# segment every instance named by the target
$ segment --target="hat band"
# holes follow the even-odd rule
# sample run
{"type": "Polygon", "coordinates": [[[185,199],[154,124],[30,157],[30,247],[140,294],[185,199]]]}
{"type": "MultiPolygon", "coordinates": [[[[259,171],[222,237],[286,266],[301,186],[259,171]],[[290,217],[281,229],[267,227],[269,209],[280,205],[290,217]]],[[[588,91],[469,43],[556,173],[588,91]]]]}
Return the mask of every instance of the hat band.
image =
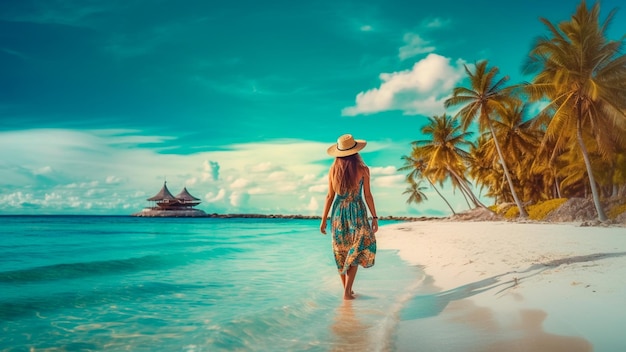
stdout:
{"type": "Polygon", "coordinates": [[[340,151],[345,151],[350,150],[354,148],[359,144],[355,141],[354,145],[351,147],[346,149],[342,149],[339,145],[338,143],[337,145],[337,149],[340,151]]]}

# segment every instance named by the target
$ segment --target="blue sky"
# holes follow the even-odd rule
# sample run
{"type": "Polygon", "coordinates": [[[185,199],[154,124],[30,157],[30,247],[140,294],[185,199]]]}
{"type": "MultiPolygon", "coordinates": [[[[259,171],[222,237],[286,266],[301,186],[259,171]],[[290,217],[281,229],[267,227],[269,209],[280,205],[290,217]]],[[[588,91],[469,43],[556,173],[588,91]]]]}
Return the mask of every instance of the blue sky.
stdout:
{"type": "MultiPolygon", "coordinates": [[[[0,2],[0,214],[131,214],[150,204],[145,199],[157,193],[165,180],[175,195],[184,187],[203,201],[199,208],[211,213],[252,213],[321,214],[327,183],[327,169],[332,161],[325,152],[341,133],[350,133],[369,142],[362,155],[372,171],[372,188],[380,215],[449,215],[449,210],[431,189],[426,192],[430,200],[419,205],[406,206],[404,174],[397,171],[428,116],[445,113],[442,102],[464,78],[463,65],[486,59],[515,83],[525,80],[520,69],[535,37],[548,34],[538,17],[544,17],[554,23],[568,20],[579,1],[393,1],[263,1],[26,0],[0,2]]],[[[619,8],[608,34],[612,40],[626,34],[626,13],[619,8]]],[[[449,187],[444,190],[458,212],[468,208],[464,200],[449,187]]],[[[601,1],[602,19],[621,4],[620,0],[601,1]]]]}

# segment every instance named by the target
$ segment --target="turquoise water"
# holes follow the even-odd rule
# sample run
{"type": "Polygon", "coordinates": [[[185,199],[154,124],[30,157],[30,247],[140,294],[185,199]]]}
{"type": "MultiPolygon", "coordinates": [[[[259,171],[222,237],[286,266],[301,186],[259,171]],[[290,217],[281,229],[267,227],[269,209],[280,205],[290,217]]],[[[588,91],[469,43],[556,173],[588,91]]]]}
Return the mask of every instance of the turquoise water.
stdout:
{"type": "Polygon", "coordinates": [[[318,220],[269,219],[157,218],[65,216],[2,216],[0,237],[0,351],[52,350],[83,351],[119,350],[146,351],[274,351],[393,350],[394,329],[407,294],[424,278],[419,270],[401,261],[394,251],[378,251],[376,265],[368,270],[360,268],[355,285],[357,300],[348,303],[342,300],[342,290],[332,257],[329,237],[318,233],[318,220]]]}

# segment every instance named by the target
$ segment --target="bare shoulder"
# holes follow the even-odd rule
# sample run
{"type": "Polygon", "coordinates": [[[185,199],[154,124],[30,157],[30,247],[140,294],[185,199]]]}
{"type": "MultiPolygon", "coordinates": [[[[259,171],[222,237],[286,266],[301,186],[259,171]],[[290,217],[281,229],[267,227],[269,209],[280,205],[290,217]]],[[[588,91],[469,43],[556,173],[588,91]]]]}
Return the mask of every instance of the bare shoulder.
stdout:
{"type": "Polygon", "coordinates": [[[370,174],[370,171],[368,167],[367,166],[363,166],[358,169],[357,178],[357,179],[368,178],[369,178],[370,174]]]}

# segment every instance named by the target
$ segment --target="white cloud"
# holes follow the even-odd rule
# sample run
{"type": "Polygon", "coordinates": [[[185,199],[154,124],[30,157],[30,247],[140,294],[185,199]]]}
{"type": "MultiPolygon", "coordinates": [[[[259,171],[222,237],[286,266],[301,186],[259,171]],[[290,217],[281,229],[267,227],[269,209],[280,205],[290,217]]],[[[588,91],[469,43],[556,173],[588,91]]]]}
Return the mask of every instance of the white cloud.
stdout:
{"type": "Polygon", "coordinates": [[[283,171],[275,171],[277,172],[273,172],[268,175],[267,179],[273,181],[283,181],[287,179],[288,177],[288,173],[283,171]]]}
{"type": "Polygon", "coordinates": [[[224,199],[226,194],[226,193],[225,189],[220,189],[217,194],[216,194],[212,192],[207,193],[204,198],[208,203],[212,203],[220,201],[224,199]]]}
{"type": "Polygon", "coordinates": [[[247,193],[251,195],[266,194],[270,193],[270,191],[261,187],[253,187],[249,189],[248,189],[247,193]]]}
{"type": "Polygon", "coordinates": [[[374,178],[372,182],[375,186],[386,187],[396,187],[403,183],[405,179],[405,176],[401,175],[393,175],[391,176],[381,176],[374,178]]]}
{"type": "Polygon", "coordinates": [[[19,206],[25,203],[32,202],[33,198],[32,194],[28,193],[24,193],[20,191],[12,193],[3,195],[0,196],[0,203],[13,207],[19,206]]]}
{"type": "Polygon", "coordinates": [[[404,60],[421,54],[430,53],[434,52],[436,48],[430,45],[429,46],[430,42],[425,40],[418,34],[409,32],[404,35],[403,40],[406,44],[399,48],[399,56],[400,60],[404,60]]]}
{"type": "Polygon", "coordinates": [[[311,211],[313,212],[318,210],[319,209],[319,205],[315,197],[311,197],[310,201],[307,206],[307,210],[311,211]]]}
{"type": "Polygon", "coordinates": [[[73,183],[72,183],[65,185],[65,188],[88,188],[97,187],[99,184],[99,182],[94,180],[94,181],[87,182],[73,183]]]}
{"type": "Polygon", "coordinates": [[[60,200],[63,198],[60,194],[53,192],[54,193],[45,194],[44,201],[47,202],[55,201],[60,200]]]}
{"type": "Polygon", "coordinates": [[[249,185],[250,183],[250,181],[246,179],[242,178],[239,178],[230,184],[230,188],[233,189],[242,189],[249,185]]]}
{"type": "Polygon", "coordinates": [[[282,183],[279,183],[276,189],[278,191],[284,193],[288,195],[293,194],[297,191],[298,191],[298,188],[296,184],[291,182],[286,182],[282,183]]]}
{"type": "Polygon", "coordinates": [[[43,166],[45,167],[38,168],[38,169],[33,171],[33,174],[36,175],[43,175],[52,173],[53,171],[52,167],[48,166],[43,166]]]}
{"type": "Polygon", "coordinates": [[[396,173],[397,172],[397,168],[393,166],[388,166],[384,167],[370,167],[370,173],[372,176],[379,175],[392,175],[396,173]]]}
{"type": "Polygon", "coordinates": [[[270,171],[275,169],[271,162],[263,162],[252,166],[251,169],[252,172],[265,172],[270,171]]]}
{"type": "Polygon", "coordinates": [[[429,28],[442,28],[447,26],[451,23],[449,19],[443,19],[438,17],[429,20],[425,22],[424,27],[429,28]]]}
{"type": "Polygon", "coordinates": [[[313,193],[327,193],[328,191],[328,185],[326,184],[323,184],[319,185],[315,185],[311,186],[308,188],[308,192],[313,193]]]}
{"type": "Polygon", "coordinates": [[[313,181],[316,177],[316,175],[312,174],[307,174],[303,176],[302,179],[303,182],[308,182],[313,181]]]}
{"type": "Polygon", "coordinates": [[[238,208],[246,206],[250,198],[249,194],[240,192],[235,192],[230,195],[229,201],[230,199],[230,205],[234,206],[234,207],[238,208]]]}
{"type": "Polygon", "coordinates": [[[358,94],[356,98],[356,105],[351,107],[343,108],[342,115],[352,116],[362,114],[370,114],[384,111],[399,110],[407,114],[418,114],[429,116],[440,114],[445,111],[443,103],[451,94],[453,87],[464,77],[464,60],[458,60],[453,64],[449,63],[451,59],[432,53],[425,58],[415,63],[413,69],[390,73],[384,73],[380,75],[382,82],[380,86],[358,94]]]}
{"type": "Polygon", "coordinates": [[[106,183],[109,184],[118,184],[122,182],[123,180],[122,178],[115,176],[107,176],[105,180],[106,183]]]}
{"type": "Polygon", "coordinates": [[[184,182],[185,186],[193,186],[197,184],[198,180],[198,178],[194,177],[192,177],[188,179],[184,182]]]}

